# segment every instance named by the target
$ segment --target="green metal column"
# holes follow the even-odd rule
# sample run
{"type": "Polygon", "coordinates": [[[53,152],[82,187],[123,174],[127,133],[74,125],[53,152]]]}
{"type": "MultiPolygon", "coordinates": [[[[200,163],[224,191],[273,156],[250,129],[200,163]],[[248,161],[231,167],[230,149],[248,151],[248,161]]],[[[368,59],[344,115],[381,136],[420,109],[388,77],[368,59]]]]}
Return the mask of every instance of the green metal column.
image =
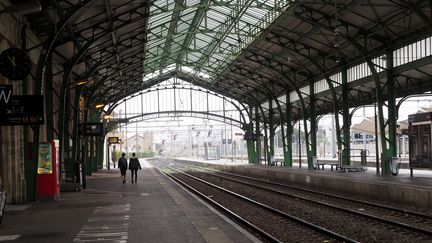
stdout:
{"type": "Polygon", "coordinates": [[[258,164],[256,152],[254,144],[255,143],[254,134],[254,130],[252,118],[253,114],[253,108],[251,107],[249,107],[249,117],[251,118],[249,122],[250,123],[246,125],[246,133],[249,133],[250,135],[247,140],[248,158],[250,164],[258,164]]]}
{"type": "Polygon", "coordinates": [[[66,177],[69,178],[73,178],[73,160],[70,155],[71,148],[70,141],[71,137],[70,136],[70,128],[69,124],[70,116],[70,95],[70,90],[66,91],[65,99],[64,116],[63,124],[64,128],[62,132],[63,134],[63,138],[64,160],[64,166],[66,173],[66,177]]]}
{"type": "Polygon", "coordinates": [[[308,130],[307,121],[308,123],[307,116],[308,116],[307,109],[305,102],[300,93],[299,95],[301,103],[301,107],[303,119],[304,127],[305,140],[306,154],[307,163],[308,165],[308,169],[313,169],[313,164],[311,156],[310,141],[310,135],[308,130]]]}
{"type": "MultiPolygon", "coordinates": [[[[309,95],[309,109],[310,129],[310,142],[311,146],[310,151],[310,156],[315,156],[316,158],[317,142],[317,137],[316,130],[317,132],[316,119],[316,112],[315,99],[314,88],[314,84],[312,81],[309,86],[310,90],[309,95]]],[[[310,169],[314,169],[313,161],[308,159],[308,168],[310,169]]]]}
{"type": "Polygon", "coordinates": [[[280,116],[280,121],[281,133],[281,137],[283,153],[283,160],[285,167],[287,162],[285,157],[287,154],[286,134],[285,127],[287,126],[286,121],[285,123],[283,116],[284,118],[284,113],[281,113],[280,116]]]}
{"type": "Polygon", "coordinates": [[[83,149],[85,153],[86,161],[86,166],[85,168],[86,172],[86,176],[91,176],[92,174],[93,167],[91,157],[91,152],[90,154],[91,148],[91,146],[90,137],[86,137],[85,139],[84,137],[83,146],[84,147],[83,149]]]}
{"type": "Polygon", "coordinates": [[[99,168],[103,169],[103,161],[105,156],[104,155],[103,151],[105,146],[105,145],[104,141],[105,142],[103,138],[99,138],[99,154],[98,152],[99,158],[99,168]]]}
{"type": "Polygon", "coordinates": [[[53,103],[53,93],[54,87],[53,87],[52,66],[52,55],[49,55],[46,67],[45,88],[44,92],[45,94],[45,101],[46,115],[47,141],[50,142],[54,140],[54,124],[53,103]]]}
{"type": "Polygon", "coordinates": [[[94,159],[95,171],[98,171],[99,169],[98,148],[98,143],[99,139],[98,137],[94,137],[94,145],[93,143],[94,149],[94,156],[93,154],[94,159]]]}
{"type": "Polygon", "coordinates": [[[386,73],[387,77],[387,87],[388,109],[388,139],[389,149],[384,151],[385,153],[384,157],[385,159],[382,165],[383,166],[382,170],[384,175],[388,175],[391,174],[390,166],[390,162],[391,158],[396,156],[397,152],[396,141],[396,131],[397,125],[396,102],[394,82],[393,63],[393,52],[389,50],[386,54],[387,57],[386,62],[387,69],[386,73]]]}
{"type": "MultiPolygon", "coordinates": [[[[38,154],[36,145],[33,140],[33,144],[30,143],[29,139],[29,126],[25,125],[23,127],[23,138],[24,144],[23,142],[24,165],[24,169],[26,184],[26,201],[32,201],[36,200],[36,170],[37,160],[34,156],[38,154]],[[29,151],[33,151],[30,155],[29,151]]],[[[24,26],[21,30],[21,41],[22,39],[21,47],[23,50],[27,50],[26,39],[26,27],[24,26]]],[[[22,95],[28,95],[27,81],[25,78],[22,82],[22,95]]]]}
{"type": "Polygon", "coordinates": [[[292,148],[292,142],[293,128],[292,124],[291,107],[291,103],[289,95],[289,91],[286,94],[286,126],[287,130],[286,135],[286,144],[287,148],[286,149],[286,153],[284,153],[284,156],[285,166],[292,166],[293,160],[292,155],[293,157],[292,148]]]}
{"type": "MultiPolygon", "coordinates": [[[[269,154],[268,137],[268,125],[264,119],[263,123],[263,127],[264,135],[263,144],[264,150],[262,150],[264,159],[266,165],[270,165],[268,155],[269,154]]],[[[262,111],[263,115],[264,117],[264,113],[262,111]]]]}
{"type": "Polygon", "coordinates": [[[259,133],[260,135],[260,125],[258,111],[258,106],[256,106],[255,109],[255,121],[256,145],[256,152],[257,164],[260,165],[261,163],[261,143],[259,133]]]}
{"type": "Polygon", "coordinates": [[[267,164],[270,165],[271,165],[272,161],[272,157],[274,156],[274,143],[275,131],[273,117],[274,114],[273,109],[273,101],[271,98],[269,101],[269,122],[268,126],[269,132],[269,145],[267,151],[267,164]]]}
{"type": "Polygon", "coordinates": [[[351,164],[350,157],[350,128],[351,122],[349,110],[348,99],[349,92],[348,87],[347,73],[347,69],[344,67],[341,72],[342,76],[342,105],[343,127],[342,126],[343,133],[343,145],[344,145],[342,153],[342,164],[345,165],[349,165],[351,164]]]}
{"type": "Polygon", "coordinates": [[[251,135],[247,138],[246,142],[247,144],[248,158],[249,164],[257,164],[257,163],[255,155],[254,143],[253,136],[253,125],[251,121],[249,124],[248,123],[246,129],[245,133],[251,135]]]}
{"type": "Polygon", "coordinates": [[[92,171],[95,172],[97,171],[97,156],[95,156],[96,154],[96,145],[95,147],[96,139],[98,139],[94,136],[92,136],[90,141],[90,154],[91,152],[90,158],[91,156],[92,171]]]}
{"type": "Polygon", "coordinates": [[[96,170],[97,170],[101,169],[100,154],[100,144],[99,140],[100,141],[99,137],[95,137],[95,158],[96,170]]]}
{"type": "MultiPolygon", "coordinates": [[[[90,136],[81,136],[82,147],[82,151],[84,160],[83,167],[84,165],[85,175],[87,176],[91,176],[92,172],[92,166],[90,153],[90,136]]],[[[88,109],[83,111],[83,121],[85,122],[89,122],[91,118],[91,114],[89,110],[88,109]]],[[[76,113],[78,116],[78,120],[79,118],[79,111],[78,104],[80,103],[77,103],[77,108],[78,112],[76,113]]],[[[80,92],[76,95],[78,95],[78,101],[79,99],[79,95],[82,93],[80,92]]],[[[86,182],[85,178],[83,178],[83,182],[86,182]]],[[[83,184],[83,188],[85,188],[84,186],[83,184]]]]}
{"type": "MultiPolygon", "coordinates": [[[[282,109],[278,101],[278,107],[280,119],[281,134],[282,138],[281,139],[282,143],[283,155],[283,160],[284,166],[288,166],[287,163],[288,162],[286,157],[287,155],[287,144],[285,127],[289,126],[285,120],[285,113],[282,109]]],[[[277,97],[276,100],[277,102],[277,97]]]]}
{"type": "Polygon", "coordinates": [[[338,150],[342,150],[342,147],[343,143],[341,137],[341,130],[339,122],[339,102],[338,95],[336,92],[332,82],[333,82],[328,75],[325,75],[325,78],[330,88],[330,90],[332,94],[333,101],[334,119],[334,124],[335,128],[334,129],[335,131],[337,148],[338,150]]]}
{"type": "Polygon", "coordinates": [[[81,157],[80,154],[80,150],[81,146],[79,145],[83,144],[81,140],[81,136],[79,133],[79,125],[80,119],[79,104],[80,94],[81,88],[76,88],[74,94],[74,98],[73,107],[75,108],[73,116],[73,120],[72,127],[73,125],[72,132],[73,130],[72,151],[72,155],[71,159],[72,163],[73,164],[77,157],[80,156],[84,165],[86,159],[84,154],[81,154],[81,157]]]}

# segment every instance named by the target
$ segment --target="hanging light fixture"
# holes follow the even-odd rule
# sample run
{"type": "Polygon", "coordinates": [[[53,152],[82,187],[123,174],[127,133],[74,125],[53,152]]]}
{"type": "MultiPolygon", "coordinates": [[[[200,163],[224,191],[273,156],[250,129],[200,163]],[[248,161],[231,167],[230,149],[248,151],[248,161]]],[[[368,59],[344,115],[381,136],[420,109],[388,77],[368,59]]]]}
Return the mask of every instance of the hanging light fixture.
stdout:
{"type": "Polygon", "coordinates": [[[98,109],[102,108],[106,105],[105,104],[99,103],[97,104],[95,104],[95,108],[98,109]]]}

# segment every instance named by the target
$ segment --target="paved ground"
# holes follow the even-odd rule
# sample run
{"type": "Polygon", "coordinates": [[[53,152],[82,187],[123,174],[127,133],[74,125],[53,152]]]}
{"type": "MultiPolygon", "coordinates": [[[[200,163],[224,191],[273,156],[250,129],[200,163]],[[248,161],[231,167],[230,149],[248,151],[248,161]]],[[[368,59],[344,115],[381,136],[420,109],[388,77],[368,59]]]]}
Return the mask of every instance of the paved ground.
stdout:
{"type": "Polygon", "coordinates": [[[143,168],[138,175],[138,183],[132,184],[129,179],[126,184],[122,184],[118,170],[104,171],[96,173],[87,179],[87,189],[77,192],[62,193],[59,201],[52,202],[42,201],[35,202],[28,205],[6,205],[6,213],[0,228],[0,241],[27,242],[138,242],[250,242],[258,240],[224,217],[213,211],[164,176],[160,174],[145,161],[141,160],[143,168]]]}

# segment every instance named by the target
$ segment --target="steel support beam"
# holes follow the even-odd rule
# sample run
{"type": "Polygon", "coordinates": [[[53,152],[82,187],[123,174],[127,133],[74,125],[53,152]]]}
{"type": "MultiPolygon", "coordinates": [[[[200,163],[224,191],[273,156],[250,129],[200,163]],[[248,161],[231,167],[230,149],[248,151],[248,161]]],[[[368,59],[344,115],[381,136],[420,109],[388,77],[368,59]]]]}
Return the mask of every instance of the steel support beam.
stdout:
{"type": "Polygon", "coordinates": [[[47,141],[50,142],[54,140],[54,129],[53,98],[53,90],[55,90],[53,86],[52,62],[52,55],[50,55],[47,60],[46,73],[45,84],[44,89],[45,99],[46,121],[47,141]]]}
{"type": "Polygon", "coordinates": [[[345,165],[349,165],[351,164],[350,157],[350,132],[351,118],[349,110],[349,90],[347,76],[347,69],[344,67],[341,72],[342,76],[342,106],[343,128],[342,126],[343,133],[342,131],[343,137],[343,143],[342,141],[343,147],[342,154],[339,154],[339,156],[342,156],[342,164],[345,165]]]}
{"type": "Polygon", "coordinates": [[[313,162],[312,157],[316,157],[317,137],[317,133],[316,135],[317,129],[317,119],[316,114],[315,95],[314,84],[312,81],[309,85],[309,113],[310,129],[309,133],[310,141],[310,153],[311,159],[308,158],[308,169],[314,169],[314,166],[313,162]]]}
{"type": "MultiPolygon", "coordinates": [[[[84,144],[81,137],[79,133],[79,127],[80,117],[79,102],[81,90],[83,88],[79,88],[75,89],[74,95],[73,102],[75,108],[72,119],[73,135],[72,139],[73,143],[72,148],[72,157],[67,157],[67,159],[70,159],[72,163],[71,164],[73,165],[78,156],[79,157],[82,162],[82,166],[83,165],[86,158],[82,157],[80,154],[80,144],[84,145],[84,144]]],[[[69,120],[64,121],[68,123],[69,120]]]]}
{"type": "Polygon", "coordinates": [[[390,169],[390,165],[392,157],[395,157],[397,154],[396,131],[397,127],[397,121],[398,113],[397,115],[396,105],[395,86],[394,84],[395,80],[393,70],[394,70],[393,57],[393,52],[388,50],[387,57],[386,65],[387,85],[387,97],[388,101],[387,105],[388,111],[388,118],[387,122],[388,128],[388,142],[389,146],[387,151],[383,151],[387,154],[384,155],[385,158],[382,164],[383,167],[382,170],[383,175],[388,175],[392,173],[390,169]]]}
{"type": "Polygon", "coordinates": [[[261,139],[260,132],[260,127],[259,114],[258,116],[259,110],[258,106],[259,105],[255,106],[255,126],[256,142],[255,147],[256,145],[256,152],[257,164],[260,165],[261,163],[261,144],[260,137],[261,139]]]}
{"type": "Polygon", "coordinates": [[[286,126],[287,130],[286,135],[286,140],[285,137],[286,143],[286,151],[284,151],[284,158],[285,166],[289,166],[292,167],[293,161],[292,141],[293,129],[293,125],[291,111],[291,103],[290,99],[289,92],[286,92],[286,126]]]}
{"type": "Polygon", "coordinates": [[[96,138],[95,136],[91,136],[90,139],[90,159],[92,171],[93,172],[97,171],[97,166],[95,154],[96,145],[95,147],[96,138]]]}
{"type": "Polygon", "coordinates": [[[268,123],[269,135],[268,140],[269,138],[269,143],[267,149],[267,163],[268,165],[272,165],[272,159],[274,156],[274,147],[275,129],[274,122],[273,115],[274,117],[273,106],[273,100],[271,99],[269,99],[269,119],[268,117],[269,122],[268,123]]]}
{"type": "MultiPolygon", "coordinates": [[[[315,66],[319,69],[321,73],[324,77],[328,85],[332,95],[333,101],[333,107],[335,116],[336,128],[336,134],[338,150],[342,150],[342,142],[340,125],[339,118],[339,99],[333,84],[334,81],[329,78],[328,72],[325,67],[320,64],[313,58],[309,56],[305,55],[293,48],[289,48],[288,45],[284,45],[281,43],[274,40],[268,40],[283,49],[288,51],[294,55],[299,55],[307,59],[315,66]]],[[[279,71],[272,67],[262,63],[260,64],[274,70],[275,71],[279,71]]],[[[303,44],[302,47],[312,48],[303,44]]],[[[247,57],[245,57],[252,61],[256,61],[247,57]]],[[[314,79],[309,79],[310,82],[314,81],[314,79]]],[[[289,39],[292,43],[296,41],[289,39]]],[[[273,35],[278,36],[276,33],[272,33],[273,35]]],[[[283,38],[288,39],[287,37],[283,38]]],[[[284,64],[279,64],[282,65],[284,64]]]]}
{"type": "Polygon", "coordinates": [[[195,37],[196,33],[195,31],[198,30],[200,24],[204,18],[205,17],[210,0],[201,0],[197,10],[196,9],[195,14],[187,33],[188,33],[184,40],[182,45],[183,51],[180,52],[177,57],[176,62],[178,64],[182,62],[185,57],[187,52],[186,53],[185,49],[189,48],[190,45],[195,37]]]}
{"type": "MultiPolygon", "coordinates": [[[[253,120],[254,119],[250,119],[248,124],[245,124],[244,129],[245,127],[245,134],[250,134],[250,138],[249,136],[247,140],[248,158],[249,164],[259,164],[257,163],[256,150],[254,144],[255,142],[253,134],[254,134],[254,127],[253,120]]],[[[251,107],[249,107],[249,117],[251,118],[253,113],[253,108],[251,107]]]]}
{"type": "MultiPolygon", "coordinates": [[[[26,199],[23,201],[32,201],[36,200],[36,188],[37,162],[37,158],[34,157],[38,155],[37,149],[39,141],[38,140],[40,138],[37,138],[37,143],[35,137],[33,137],[33,143],[30,142],[29,126],[24,124],[23,129],[23,144],[24,164],[24,171],[26,183],[26,199]],[[27,151],[31,151],[30,148],[32,149],[32,153],[30,157],[27,151]]],[[[27,50],[26,26],[23,26],[21,30],[21,50],[27,50]]],[[[27,80],[22,80],[22,94],[27,96],[29,90],[27,84],[27,80]]],[[[39,128],[36,129],[39,131],[39,128]]]]}

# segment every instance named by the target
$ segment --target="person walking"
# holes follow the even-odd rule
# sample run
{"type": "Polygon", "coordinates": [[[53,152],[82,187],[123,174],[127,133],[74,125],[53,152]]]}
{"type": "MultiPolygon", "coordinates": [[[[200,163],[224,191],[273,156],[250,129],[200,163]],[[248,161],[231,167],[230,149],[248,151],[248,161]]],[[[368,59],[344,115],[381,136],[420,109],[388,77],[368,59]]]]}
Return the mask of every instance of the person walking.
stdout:
{"type": "Polygon", "coordinates": [[[135,183],[137,183],[137,172],[138,168],[140,170],[142,169],[139,161],[138,158],[135,157],[135,153],[132,153],[132,156],[129,161],[129,168],[131,171],[132,184],[133,182],[134,184],[134,176],[135,178],[135,183]]]}
{"type": "Polygon", "coordinates": [[[125,153],[122,153],[122,157],[120,159],[119,157],[118,164],[118,168],[120,169],[121,175],[123,179],[123,185],[126,181],[126,173],[128,165],[127,160],[125,157],[125,153]]]}

